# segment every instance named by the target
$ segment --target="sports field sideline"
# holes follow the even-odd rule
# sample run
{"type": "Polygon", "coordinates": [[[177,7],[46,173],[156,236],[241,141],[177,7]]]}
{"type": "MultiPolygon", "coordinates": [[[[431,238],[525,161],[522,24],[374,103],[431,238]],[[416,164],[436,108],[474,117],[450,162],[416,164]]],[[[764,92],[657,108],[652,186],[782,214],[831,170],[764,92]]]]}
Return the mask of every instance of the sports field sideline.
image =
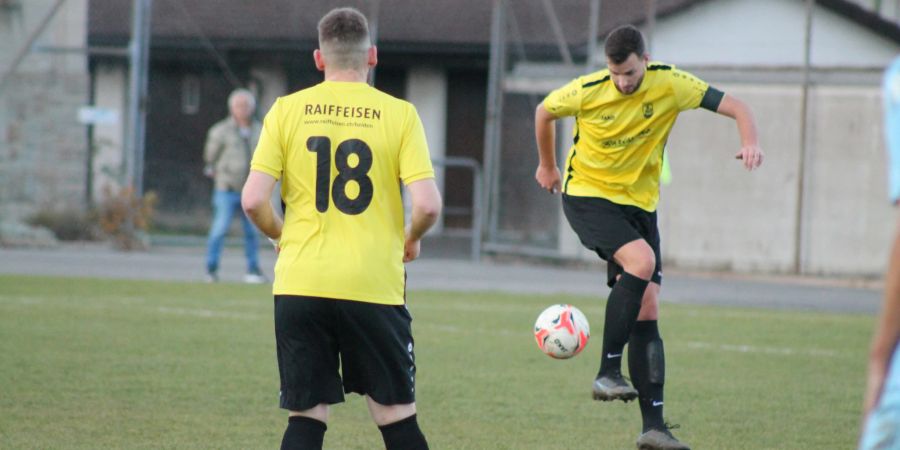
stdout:
{"type": "MultiPolygon", "coordinates": [[[[723,273],[670,272],[666,272],[661,295],[662,302],[800,310],[865,313],[875,314],[880,308],[881,285],[878,280],[853,280],[801,277],[748,276],[723,273]]],[[[204,279],[203,248],[198,246],[157,246],[146,252],[123,253],[111,250],[106,244],[69,244],[51,249],[0,249],[0,274],[45,275],[167,281],[200,281],[204,279]]],[[[605,270],[601,267],[565,267],[519,263],[473,263],[464,259],[435,257],[427,238],[423,245],[422,258],[407,266],[409,290],[424,289],[477,292],[484,291],[545,294],[562,293],[605,297],[609,292],[604,283],[605,270]]],[[[222,281],[239,281],[244,273],[241,249],[227,248],[223,255],[222,281]]],[[[262,267],[270,272],[274,264],[275,253],[267,250],[260,253],[262,267]]]]}

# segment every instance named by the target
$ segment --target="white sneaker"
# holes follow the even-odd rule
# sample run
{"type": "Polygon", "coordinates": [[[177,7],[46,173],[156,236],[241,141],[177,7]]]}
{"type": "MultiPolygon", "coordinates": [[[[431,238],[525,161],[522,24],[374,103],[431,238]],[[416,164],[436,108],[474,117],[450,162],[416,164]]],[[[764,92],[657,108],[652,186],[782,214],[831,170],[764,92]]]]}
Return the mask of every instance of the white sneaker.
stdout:
{"type": "Polygon", "coordinates": [[[265,276],[259,273],[254,273],[250,272],[244,275],[244,282],[248,284],[262,284],[268,281],[265,276]]]}
{"type": "Polygon", "coordinates": [[[208,283],[216,283],[220,280],[215,272],[208,272],[206,276],[205,281],[208,283]]]}

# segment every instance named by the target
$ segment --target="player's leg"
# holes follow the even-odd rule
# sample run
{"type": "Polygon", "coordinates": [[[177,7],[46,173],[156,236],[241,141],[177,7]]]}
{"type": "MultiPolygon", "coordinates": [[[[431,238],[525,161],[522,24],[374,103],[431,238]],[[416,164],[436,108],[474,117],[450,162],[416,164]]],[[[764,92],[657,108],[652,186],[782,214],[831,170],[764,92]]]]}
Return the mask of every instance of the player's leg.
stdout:
{"type": "Polygon", "coordinates": [[[275,299],[275,331],[278,365],[281,383],[280,407],[289,410],[288,424],[282,440],[282,449],[312,449],[317,450],[322,448],[330,404],[343,401],[343,392],[339,372],[338,341],[335,335],[336,325],[335,300],[306,297],[277,295],[275,299]]]}
{"type": "Polygon", "coordinates": [[[637,441],[638,448],[643,450],[660,449],[690,449],[687,445],[680,442],[673,436],[663,418],[663,395],[665,376],[665,361],[663,343],[658,330],[658,304],[659,284],[654,282],[648,286],[642,304],[642,308],[630,337],[628,348],[628,365],[633,384],[639,393],[638,400],[643,422],[642,432],[637,441]]]}
{"type": "Polygon", "coordinates": [[[324,435],[327,429],[327,423],[329,411],[329,407],[325,402],[312,408],[302,411],[289,411],[288,425],[283,435],[281,447],[282,450],[315,450],[322,449],[324,440],[324,435]]]}
{"type": "Polygon", "coordinates": [[[621,267],[621,271],[610,292],[607,303],[603,337],[603,351],[604,357],[600,372],[606,374],[610,370],[616,370],[620,368],[622,351],[629,338],[631,330],[638,317],[644,296],[656,263],[654,254],[652,249],[644,239],[637,239],[624,245],[615,252],[613,257],[616,264],[621,267]]]}
{"type": "Polygon", "coordinates": [[[608,297],[604,322],[601,365],[594,383],[593,395],[596,400],[610,400],[621,399],[627,401],[636,397],[637,393],[624,379],[621,374],[621,363],[624,347],[628,341],[640,311],[643,298],[656,263],[653,250],[644,239],[637,239],[624,245],[614,252],[613,260],[621,269],[608,297]]]}
{"type": "Polygon", "coordinates": [[[387,450],[424,450],[428,448],[427,442],[418,425],[415,403],[391,405],[382,405],[367,395],[366,399],[371,417],[381,432],[387,450]]]}
{"type": "Polygon", "coordinates": [[[366,395],[367,404],[370,415],[378,427],[387,425],[407,418],[417,413],[415,403],[388,405],[381,404],[371,398],[370,396],[366,395]]]}
{"type": "Polygon", "coordinates": [[[637,321],[631,333],[628,348],[629,356],[628,360],[629,372],[634,386],[639,392],[638,398],[643,420],[643,432],[653,429],[664,429],[663,412],[663,389],[665,374],[665,365],[663,343],[658,330],[658,300],[659,284],[651,283],[647,290],[642,303],[642,308],[637,321]]]}
{"type": "Polygon", "coordinates": [[[635,211],[635,220],[639,230],[652,250],[656,261],[652,271],[651,280],[642,298],[640,311],[630,335],[628,346],[628,366],[633,385],[638,391],[638,401],[642,416],[643,428],[637,443],[639,449],[689,449],[671,434],[663,418],[663,393],[665,377],[665,360],[663,342],[660,336],[658,327],[659,309],[659,299],[662,277],[660,242],[655,213],[646,213],[635,211]]]}
{"type": "Polygon", "coordinates": [[[207,272],[210,277],[210,281],[217,281],[217,272],[225,236],[226,236],[229,224],[232,217],[227,192],[219,190],[214,190],[212,200],[213,216],[207,241],[207,249],[206,264],[207,272]]]}
{"type": "Polygon", "coordinates": [[[414,346],[411,330],[411,316],[405,306],[384,305],[360,302],[340,302],[343,332],[340,340],[344,388],[346,392],[356,392],[366,397],[371,416],[378,426],[388,450],[423,450],[428,448],[427,442],[418,425],[415,402],[415,378],[416,372],[414,346]]]}
{"type": "Polygon", "coordinates": [[[608,265],[608,284],[612,288],[607,301],[603,337],[603,351],[600,368],[592,387],[593,397],[598,400],[632,400],[638,393],[621,376],[621,363],[622,353],[640,309],[641,299],[655,264],[653,251],[636,228],[630,216],[630,210],[635,208],[616,204],[601,198],[578,197],[563,195],[563,208],[567,219],[584,246],[596,252],[608,265]]]}

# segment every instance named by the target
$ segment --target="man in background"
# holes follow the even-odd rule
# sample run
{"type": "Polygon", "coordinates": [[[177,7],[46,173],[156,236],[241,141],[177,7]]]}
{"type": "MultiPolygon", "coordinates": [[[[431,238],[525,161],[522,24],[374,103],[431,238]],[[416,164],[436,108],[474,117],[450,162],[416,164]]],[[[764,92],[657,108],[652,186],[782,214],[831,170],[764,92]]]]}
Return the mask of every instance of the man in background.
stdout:
{"type": "Polygon", "coordinates": [[[204,174],[214,180],[214,188],[212,200],[213,217],[208,236],[206,261],[207,281],[216,283],[219,279],[219,264],[225,238],[235,215],[240,216],[244,237],[244,248],[247,265],[244,281],[248,283],[262,283],[266,281],[259,268],[257,231],[240,208],[241,190],[247,177],[252,153],[259,139],[261,127],[260,121],[254,119],[255,99],[252,93],[245,89],[237,89],[231,93],[228,99],[229,117],[217,122],[208,132],[204,154],[205,167],[204,174]]]}

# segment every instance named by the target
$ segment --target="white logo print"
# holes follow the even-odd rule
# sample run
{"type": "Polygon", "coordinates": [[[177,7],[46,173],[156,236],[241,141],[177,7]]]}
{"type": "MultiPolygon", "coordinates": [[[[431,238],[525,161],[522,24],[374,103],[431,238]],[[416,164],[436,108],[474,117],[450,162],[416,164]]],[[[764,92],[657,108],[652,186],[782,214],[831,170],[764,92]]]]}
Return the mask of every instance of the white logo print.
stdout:
{"type": "Polygon", "coordinates": [[[662,406],[663,404],[663,402],[661,401],[653,401],[652,404],[653,407],[662,406]]]}
{"type": "Polygon", "coordinates": [[[608,359],[621,357],[622,355],[622,353],[616,354],[608,353],[607,356],[608,359]]]}

